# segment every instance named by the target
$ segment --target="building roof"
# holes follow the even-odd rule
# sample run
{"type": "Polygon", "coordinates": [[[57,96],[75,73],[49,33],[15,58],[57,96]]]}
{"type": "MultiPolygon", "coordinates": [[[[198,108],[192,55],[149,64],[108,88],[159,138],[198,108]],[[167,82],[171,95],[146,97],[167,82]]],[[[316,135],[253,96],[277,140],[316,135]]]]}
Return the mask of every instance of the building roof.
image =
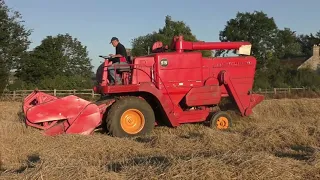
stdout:
{"type": "Polygon", "coordinates": [[[298,68],[299,69],[306,68],[317,71],[319,69],[320,65],[320,46],[316,45],[314,45],[313,48],[313,53],[312,57],[311,57],[300,65],[298,68]]]}
{"type": "Polygon", "coordinates": [[[285,65],[296,69],[302,64],[310,58],[308,57],[302,56],[304,57],[295,57],[283,59],[280,60],[282,61],[280,61],[282,65],[285,65]]]}

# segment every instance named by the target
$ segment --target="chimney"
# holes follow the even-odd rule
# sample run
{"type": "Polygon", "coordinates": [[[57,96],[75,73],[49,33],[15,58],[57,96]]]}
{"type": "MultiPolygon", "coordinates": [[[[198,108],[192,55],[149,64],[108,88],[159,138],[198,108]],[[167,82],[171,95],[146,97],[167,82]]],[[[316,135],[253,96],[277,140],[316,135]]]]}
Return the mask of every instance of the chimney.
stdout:
{"type": "Polygon", "coordinates": [[[320,46],[316,45],[314,45],[313,48],[313,57],[319,57],[320,55],[320,46]]]}

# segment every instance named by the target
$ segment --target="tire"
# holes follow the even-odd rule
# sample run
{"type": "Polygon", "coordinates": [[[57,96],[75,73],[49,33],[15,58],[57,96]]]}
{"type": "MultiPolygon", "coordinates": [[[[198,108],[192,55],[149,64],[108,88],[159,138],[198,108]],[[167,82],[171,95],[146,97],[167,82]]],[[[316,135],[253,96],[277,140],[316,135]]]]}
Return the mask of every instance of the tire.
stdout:
{"type": "Polygon", "coordinates": [[[222,130],[226,130],[230,128],[231,126],[232,128],[232,120],[231,116],[227,113],[223,111],[220,111],[218,112],[211,117],[210,122],[210,127],[215,129],[222,130]]]}
{"type": "Polygon", "coordinates": [[[103,63],[97,68],[96,75],[96,80],[97,84],[101,83],[102,81],[103,73],[104,63],[103,63]]]}
{"type": "Polygon", "coordinates": [[[154,112],[152,108],[144,99],[136,97],[125,97],[116,101],[111,107],[109,111],[106,119],[107,129],[112,136],[119,137],[130,137],[148,134],[154,129],[155,123],[155,116],[154,112]],[[139,127],[130,126],[135,124],[139,127]]]}

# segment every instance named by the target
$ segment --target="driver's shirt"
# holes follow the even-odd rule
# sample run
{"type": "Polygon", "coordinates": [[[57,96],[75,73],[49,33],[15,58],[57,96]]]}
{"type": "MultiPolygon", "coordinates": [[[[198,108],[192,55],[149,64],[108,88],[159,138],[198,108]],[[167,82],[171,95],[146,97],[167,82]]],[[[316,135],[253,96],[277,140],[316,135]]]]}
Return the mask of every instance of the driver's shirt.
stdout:
{"type": "MultiPolygon", "coordinates": [[[[119,42],[117,46],[116,47],[116,53],[114,54],[119,54],[126,58],[127,60],[127,52],[125,47],[119,42]]],[[[120,62],[120,58],[113,58],[116,59],[112,62],[116,63],[119,63],[120,62]]]]}

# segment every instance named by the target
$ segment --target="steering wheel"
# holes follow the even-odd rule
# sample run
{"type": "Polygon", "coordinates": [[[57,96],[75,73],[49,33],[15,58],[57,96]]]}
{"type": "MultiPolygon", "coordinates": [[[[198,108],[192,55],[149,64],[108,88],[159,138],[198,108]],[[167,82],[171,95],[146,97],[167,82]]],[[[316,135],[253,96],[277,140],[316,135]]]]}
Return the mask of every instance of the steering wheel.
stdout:
{"type": "Polygon", "coordinates": [[[99,57],[106,59],[110,59],[111,57],[112,56],[107,56],[99,55],[99,57]]]}

